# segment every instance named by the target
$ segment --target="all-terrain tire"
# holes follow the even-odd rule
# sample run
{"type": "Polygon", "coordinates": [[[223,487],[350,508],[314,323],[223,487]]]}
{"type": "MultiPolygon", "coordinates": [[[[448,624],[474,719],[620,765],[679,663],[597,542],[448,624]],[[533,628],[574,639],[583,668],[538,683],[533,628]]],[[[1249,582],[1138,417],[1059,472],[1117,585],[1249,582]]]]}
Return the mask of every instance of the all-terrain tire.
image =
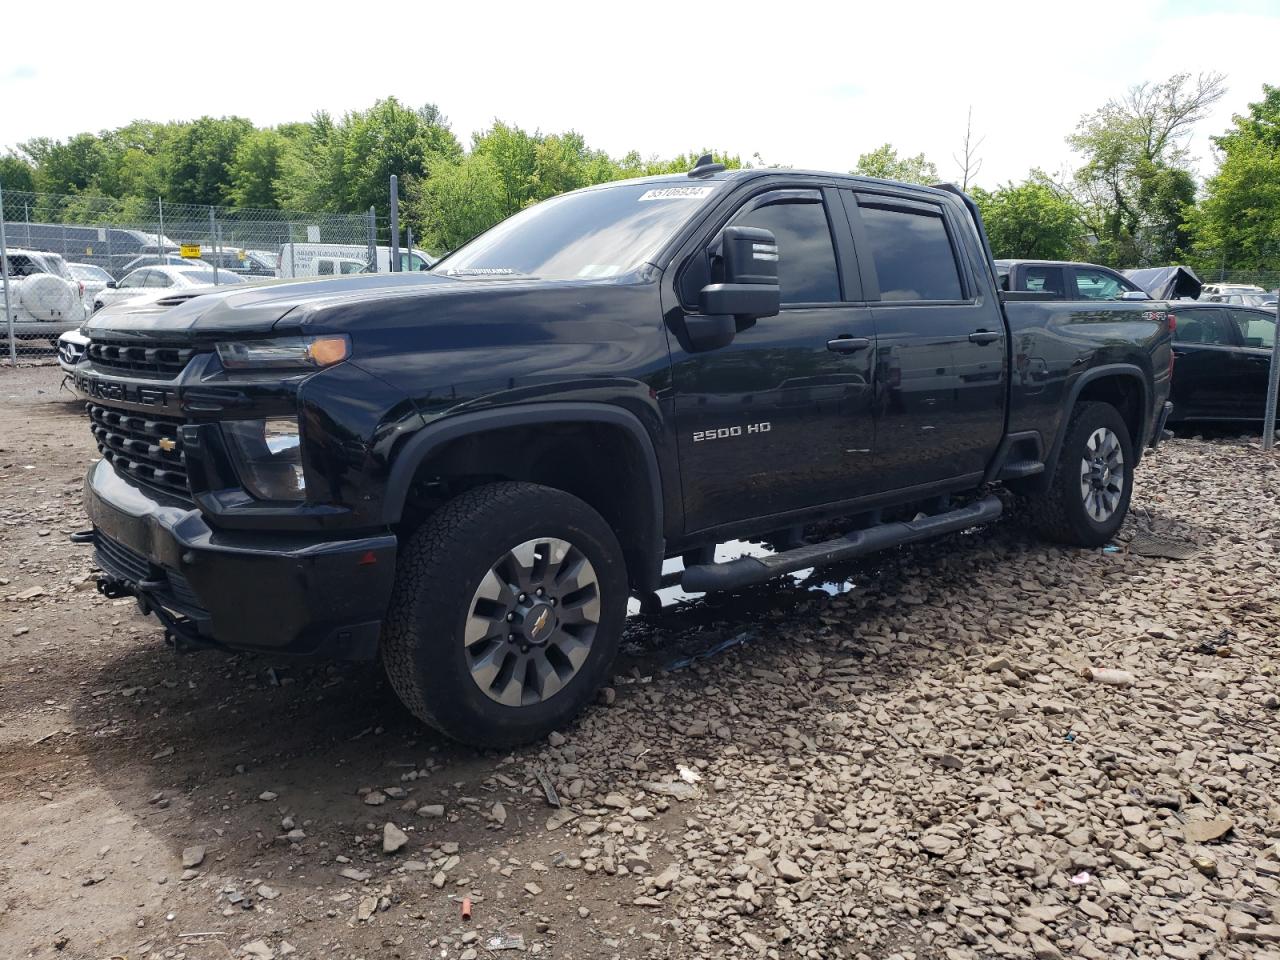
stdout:
{"type": "Polygon", "coordinates": [[[621,548],[610,525],[587,503],[563,491],[527,482],[498,482],[477,487],[445,503],[410,536],[400,552],[391,605],[381,641],[381,655],[392,687],[411,714],[456,740],[480,747],[505,747],[537,739],[575,718],[605,680],[616,653],[626,615],[628,580],[621,548]],[[474,663],[464,641],[481,583],[512,548],[542,538],[572,545],[593,567],[599,605],[585,660],[559,689],[539,701],[511,707],[494,700],[473,677],[474,663]]]}
{"type": "Polygon", "coordinates": [[[1102,402],[1085,402],[1077,405],[1072,411],[1058,458],[1047,491],[1028,497],[1028,513],[1031,524],[1045,538],[1064,544],[1098,548],[1111,540],[1124,521],[1132,493],[1134,461],[1132,442],[1127,425],[1117,408],[1102,402]],[[1099,431],[1107,431],[1117,440],[1122,463],[1119,479],[1122,485],[1115,503],[1101,520],[1090,514],[1085,492],[1084,461],[1095,458],[1089,444],[1099,431]]]}

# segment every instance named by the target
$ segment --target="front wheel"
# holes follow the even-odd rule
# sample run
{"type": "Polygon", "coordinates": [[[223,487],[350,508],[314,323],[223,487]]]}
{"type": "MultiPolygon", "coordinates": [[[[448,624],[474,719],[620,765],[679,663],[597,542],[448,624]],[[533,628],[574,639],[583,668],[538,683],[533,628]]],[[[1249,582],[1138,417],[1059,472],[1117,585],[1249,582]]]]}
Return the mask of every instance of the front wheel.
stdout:
{"type": "Polygon", "coordinates": [[[503,747],[533,740],[570,721],[588,703],[604,680],[617,650],[626,612],[628,583],[621,549],[608,523],[586,503],[562,491],[528,482],[499,482],[478,487],[444,504],[408,539],[399,559],[391,606],[382,639],[382,657],[392,686],[412,714],[457,740],[482,747],[503,747]]]}
{"type": "Polygon", "coordinates": [[[1127,513],[1132,490],[1134,458],[1129,430],[1118,410],[1109,404],[1100,402],[1084,402],[1073,410],[1049,487],[1045,492],[1029,499],[1032,523],[1042,535],[1057,542],[1088,547],[1105,545],[1119,529],[1127,513]]]}

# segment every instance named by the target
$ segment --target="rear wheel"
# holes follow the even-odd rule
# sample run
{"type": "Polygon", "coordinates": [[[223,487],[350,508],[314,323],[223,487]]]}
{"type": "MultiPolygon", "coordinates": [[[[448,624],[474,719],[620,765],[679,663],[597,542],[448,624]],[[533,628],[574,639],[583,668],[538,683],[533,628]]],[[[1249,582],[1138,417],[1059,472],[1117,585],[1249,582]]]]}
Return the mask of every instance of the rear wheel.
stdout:
{"type": "Polygon", "coordinates": [[[382,640],[383,661],[394,690],[414,715],[454,738],[477,746],[507,746],[535,739],[570,721],[602,685],[618,646],[629,596],[622,551],[611,528],[590,505],[562,491],[530,483],[502,482],[478,487],[443,505],[410,537],[400,556],[390,612],[382,640]]]}
{"type": "Polygon", "coordinates": [[[1085,402],[1073,410],[1048,490],[1030,499],[1031,519],[1038,531],[1049,539],[1078,546],[1097,547],[1107,543],[1119,529],[1127,513],[1132,489],[1134,459],[1129,431],[1120,412],[1108,403],[1085,402]]]}

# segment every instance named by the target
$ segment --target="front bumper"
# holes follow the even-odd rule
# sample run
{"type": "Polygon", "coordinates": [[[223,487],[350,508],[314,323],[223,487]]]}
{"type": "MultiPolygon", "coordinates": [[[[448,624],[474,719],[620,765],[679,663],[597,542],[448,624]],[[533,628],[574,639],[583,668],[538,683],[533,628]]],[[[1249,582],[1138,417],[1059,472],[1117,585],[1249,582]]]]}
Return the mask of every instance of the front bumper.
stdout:
{"type": "Polygon", "coordinates": [[[332,540],[314,534],[213,529],[191,505],[128,481],[103,460],[90,467],[85,484],[85,510],[93,526],[98,562],[109,578],[137,596],[145,608],[161,607],[166,626],[179,617],[187,634],[203,645],[290,655],[308,655],[365,660],[376,655],[378,638],[394,580],[396,537],[389,533],[332,540]]]}

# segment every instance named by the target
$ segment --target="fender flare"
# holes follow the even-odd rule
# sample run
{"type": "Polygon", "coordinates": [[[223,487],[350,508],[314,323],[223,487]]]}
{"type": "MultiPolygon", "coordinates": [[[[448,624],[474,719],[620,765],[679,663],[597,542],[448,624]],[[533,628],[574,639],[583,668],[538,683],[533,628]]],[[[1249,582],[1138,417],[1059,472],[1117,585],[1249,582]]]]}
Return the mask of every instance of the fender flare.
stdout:
{"type": "MultiPolygon", "coordinates": [[[[1053,475],[1070,420],[1071,413],[1083,389],[1091,382],[1108,377],[1123,376],[1136,380],[1140,390],[1141,401],[1139,429],[1140,433],[1145,432],[1150,410],[1148,378],[1140,366],[1130,363],[1111,363],[1088,369],[1077,378],[1070,388],[1062,410],[1061,425],[1057,431],[1042,475],[1046,483],[1053,475]]],[[[1136,464],[1140,458],[1143,445],[1143,436],[1131,437],[1136,464]]]]}
{"type": "Polygon", "coordinates": [[[527,426],[555,423],[596,423],[621,428],[638,447],[644,467],[643,481],[647,492],[649,521],[641,524],[642,542],[637,545],[645,560],[643,568],[632,573],[632,578],[640,590],[656,589],[665,552],[662,478],[653,440],[638,417],[625,408],[603,403],[555,401],[445,415],[416,432],[396,455],[390,469],[383,500],[383,521],[389,525],[399,522],[412,482],[420,466],[445,445],[460,438],[515,426],[527,426]]]}

